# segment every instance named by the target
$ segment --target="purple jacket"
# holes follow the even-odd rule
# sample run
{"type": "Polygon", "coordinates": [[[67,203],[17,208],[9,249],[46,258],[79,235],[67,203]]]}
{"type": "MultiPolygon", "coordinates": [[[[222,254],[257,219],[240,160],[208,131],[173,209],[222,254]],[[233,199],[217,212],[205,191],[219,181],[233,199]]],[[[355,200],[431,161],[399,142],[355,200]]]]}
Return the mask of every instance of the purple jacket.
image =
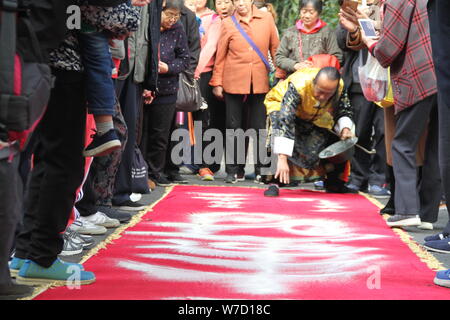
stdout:
{"type": "Polygon", "coordinates": [[[169,71],[165,74],[159,74],[158,81],[158,93],[154,103],[172,103],[176,102],[179,85],[179,74],[184,71],[189,67],[189,51],[187,41],[187,37],[181,24],[178,22],[170,29],[161,32],[160,45],[160,60],[168,65],[169,71]]]}

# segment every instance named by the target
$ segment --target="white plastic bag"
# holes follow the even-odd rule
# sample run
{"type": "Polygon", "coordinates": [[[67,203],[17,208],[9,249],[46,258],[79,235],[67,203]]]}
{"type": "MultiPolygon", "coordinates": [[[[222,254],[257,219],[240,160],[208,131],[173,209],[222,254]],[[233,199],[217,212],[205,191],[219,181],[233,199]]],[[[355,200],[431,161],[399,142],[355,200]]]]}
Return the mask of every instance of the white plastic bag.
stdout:
{"type": "Polygon", "coordinates": [[[389,76],[388,69],[382,67],[376,59],[369,52],[367,61],[365,65],[358,67],[359,78],[361,87],[365,98],[369,101],[381,101],[386,96],[388,88],[388,80],[389,76]]]}

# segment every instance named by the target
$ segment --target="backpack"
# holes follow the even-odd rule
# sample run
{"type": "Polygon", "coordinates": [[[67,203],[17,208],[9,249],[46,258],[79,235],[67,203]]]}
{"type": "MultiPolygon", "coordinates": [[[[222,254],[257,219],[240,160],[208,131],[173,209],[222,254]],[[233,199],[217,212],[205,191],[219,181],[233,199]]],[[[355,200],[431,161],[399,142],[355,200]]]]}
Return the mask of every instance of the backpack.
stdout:
{"type": "Polygon", "coordinates": [[[0,13],[1,17],[0,34],[0,130],[11,144],[17,144],[20,150],[24,149],[31,133],[37,125],[45,112],[50,96],[53,79],[50,68],[44,61],[39,42],[31,23],[27,11],[19,8],[16,0],[0,0],[0,13]],[[18,45],[17,35],[18,27],[22,28],[28,35],[30,48],[37,60],[32,62],[25,61],[17,49],[18,45]]]}

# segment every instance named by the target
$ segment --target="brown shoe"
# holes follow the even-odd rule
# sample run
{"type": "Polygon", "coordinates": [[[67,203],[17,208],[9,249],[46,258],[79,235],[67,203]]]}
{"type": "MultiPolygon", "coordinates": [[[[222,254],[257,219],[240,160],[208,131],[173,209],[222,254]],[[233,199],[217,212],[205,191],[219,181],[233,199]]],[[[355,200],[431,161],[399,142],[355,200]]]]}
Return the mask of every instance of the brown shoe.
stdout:
{"type": "Polygon", "coordinates": [[[148,179],[148,184],[149,188],[153,191],[156,187],[156,185],[154,181],[150,179],[148,179]]]}

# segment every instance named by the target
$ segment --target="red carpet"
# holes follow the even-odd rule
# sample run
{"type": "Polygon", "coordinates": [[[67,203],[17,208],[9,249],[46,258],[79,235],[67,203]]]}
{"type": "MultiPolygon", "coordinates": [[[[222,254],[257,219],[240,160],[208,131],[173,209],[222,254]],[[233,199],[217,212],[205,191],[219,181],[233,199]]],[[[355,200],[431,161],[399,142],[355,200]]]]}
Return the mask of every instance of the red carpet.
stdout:
{"type": "Polygon", "coordinates": [[[86,270],[96,272],[97,282],[77,289],[63,287],[47,290],[36,299],[285,299],[449,299],[449,290],[433,284],[434,272],[412,252],[410,248],[385,223],[376,206],[364,197],[357,195],[332,195],[318,192],[282,190],[280,198],[264,198],[262,189],[250,188],[177,186],[136,225],[126,230],[123,235],[87,261],[84,265],[86,270]]]}

